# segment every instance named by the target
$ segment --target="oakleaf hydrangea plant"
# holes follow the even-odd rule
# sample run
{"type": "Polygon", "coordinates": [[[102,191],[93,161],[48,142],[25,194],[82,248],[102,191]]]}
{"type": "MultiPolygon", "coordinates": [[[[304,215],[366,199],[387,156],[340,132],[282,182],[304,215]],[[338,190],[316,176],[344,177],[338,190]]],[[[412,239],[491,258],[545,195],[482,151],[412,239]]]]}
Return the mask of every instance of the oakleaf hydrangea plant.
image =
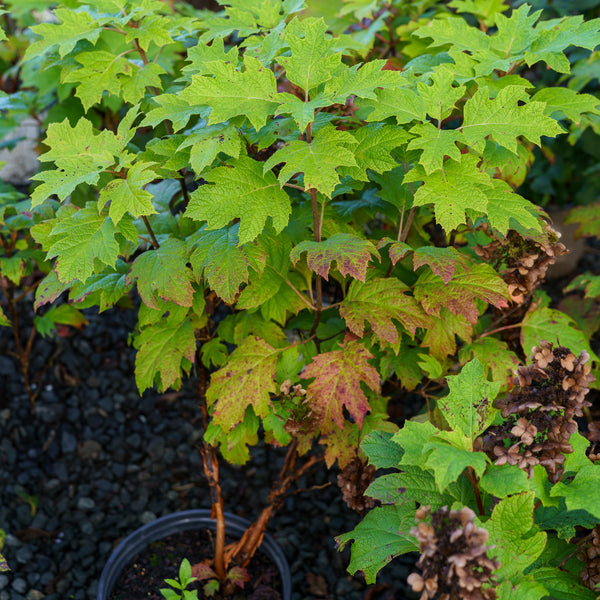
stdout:
{"type": "MultiPolygon", "coordinates": [[[[600,21],[573,16],[545,22],[539,10],[495,2],[343,2],[335,19],[319,3],[300,0],[221,0],[223,11],[213,13],[157,0],[71,0],[57,3],[52,21],[35,25],[23,62],[57,78],[56,104],[47,115],[41,162],[28,208],[45,212],[30,232],[53,267],[36,289],[35,309],[61,301],[77,309],[96,306],[101,312],[135,294],[138,319],[132,339],[137,352],[135,376],[139,390],[179,388],[184,378],[194,373],[204,422],[202,454],[218,522],[214,573],[223,581],[230,566],[245,566],[260,544],[270,517],[300,475],[317,462],[339,466],[345,499],[365,512],[372,503],[360,499],[375,467],[406,465],[405,475],[426,491],[407,502],[392,493],[386,505],[368,512],[363,527],[386,528],[393,547],[370,548],[387,556],[418,548],[414,536],[416,502],[465,514],[463,505],[489,509],[494,496],[499,501],[485,524],[492,544],[500,565],[499,598],[509,598],[519,572],[529,598],[545,586],[524,573],[544,552],[560,562],[567,538],[581,521],[565,525],[553,546],[531,516],[540,501],[547,522],[556,523],[563,509],[583,511],[586,483],[598,475],[583,453],[581,435],[565,474],[580,470],[573,482],[549,481],[542,464],[533,465],[533,479],[517,465],[492,465],[488,454],[474,447],[478,438],[501,418],[491,403],[525,355],[543,339],[598,360],[578,324],[536,292],[548,266],[564,251],[545,211],[517,191],[532,163],[532,149],[598,118],[598,97],[565,86],[536,86],[536,70],[549,70],[570,77],[569,47],[590,53],[600,42],[600,21]],[[243,464],[260,437],[288,450],[263,512],[239,543],[225,547],[217,449],[228,461],[243,464]],[[388,417],[388,400],[411,391],[427,402],[427,421],[407,421],[401,430],[388,417]],[[456,382],[446,400],[441,400],[447,375],[456,382]],[[383,444],[379,461],[369,449],[383,444]]],[[[382,562],[353,559],[371,581],[382,562]]]]}

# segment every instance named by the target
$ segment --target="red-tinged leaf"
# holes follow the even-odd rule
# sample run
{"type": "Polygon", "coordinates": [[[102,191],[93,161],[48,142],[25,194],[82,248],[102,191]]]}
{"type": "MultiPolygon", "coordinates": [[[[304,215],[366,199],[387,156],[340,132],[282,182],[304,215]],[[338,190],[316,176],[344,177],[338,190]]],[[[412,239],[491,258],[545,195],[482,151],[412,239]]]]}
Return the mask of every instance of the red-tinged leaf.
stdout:
{"type": "Polygon", "coordinates": [[[396,265],[398,261],[399,261],[409,254],[413,249],[410,245],[404,242],[396,241],[386,237],[381,240],[377,245],[378,250],[387,245],[389,245],[389,254],[392,265],[396,265]]]}
{"type": "Polygon", "coordinates": [[[359,337],[363,336],[365,319],[370,325],[375,335],[380,342],[387,342],[395,346],[399,341],[398,329],[393,320],[399,323],[414,336],[417,327],[428,328],[431,324],[431,317],[425,313],[414,297],[405,294],[409,288],[400,280],[390,278],[386,279],[374,278],[363,284],[357,281],[353,281],[345,298],[340,308],[340,315],[344,318],[349,329],[359,337]]]}
{"type": "Polygon", "coordinates": [[[221,426],[224,431],[228,431],[243,420],[245,412],[248,406],[252,406],[257,416],[264,418],[269,414],[270,394],[276,392],[276,385],[274,380],[277,360],[280,350],[274,348],[259,337],[247,337],[232,353],[227,364],[212,375],[210,385],[207,392],[207,398],[209,405],[215,405],[213,416],[216,424],[221,426]]]}
{"type": "Polygon", "coordinates": [[[360,428],[366,414],[370,409],[369,401],[361,388],[362,381],[372,390],[378,391],[380,385],[378,371],[367,362],[374,356],[359,342],[348,342],[343,349],[324,353],[317,355],[305,369],[302,375],[303,379],[316,378],[307,388],[307,398],[314,413],[318,415],[323,433],[332,432],[334,422],[341,430],[344,426],[344,406],[360,428]]]}
{"type": "Polygon", "coordinates": [[[227,575],[227,579],[231,582],[238,587],[243,589],[246,582],[250,581],[250,576],[248,572],[244,567],[234,566],[228,571],[227,575]]]}
{"type": "Polygon", "coordinates": [[[57,273],[54,270],[49,272],[37,287],[35,296],[34,309],[38,310],[42,305],[53,302],[66,290],[70,287],[69,283],[64,283],[59,281],[57,273]]]}
{"type": "Polygon", "coordinates": [[[295,265],[303,252],[307,252],[307,263],[309,268],[327,280],[332,263],[335,261],[337,270],[344,276],[349,275],[354,278],[364,282],[366,278],[367,265],[371,259],[371,255],[378,255],[375,247],[371,242],[359,238],[351,234],[343,233],[336,233],[325,241],[317,242],[305,240],[292,249],[290,257],[295,265]]]}
{"type": "Polygon", "coordinates": [[[484,264],[472,265],[468,272],[460,266],[446,285],[441,277],[431,272],[426,272],[420,275],[414,287],[415,298],[421,303],[425,311],[438,317],[442,308],[446,308],[455,315],[461,315],[473,323],[476,323],[480,312],[476,300],[482,300],[499,308],[507,307],[509,295],[507,285],[494,270],[490,265],[484,264]]]}
{"type": "Polygon", "coordinates": [[[458,264],[462,266],[468,277],[468,262],[465,256],[452,247],[442,248],[431,246],[423,246],[415,250],[413,257],[413,263],[415,271],[420,267],[427,264],[435,274],[441,277],[445,284],[448,284],[455,272],[458,264]]]}
{"type": "Polygon", "coordinates": [[[126,279],[127,285],[137,280],[138,291],[143,301],[147,306],[158,309],[157,296],[165,301],[171,300],[182,306],[192,306],[193,294],[193,289],[191,285],[192,272],[186,265],[188,260],[185,243],[173,238],[167,240],[157,249],[147,250],[135,259],[131,270],[126,279]]]}
{"type": "Polygon", "coordinates": [[[325,446],[325,450],[324,457],[327,468],[331,468],[337,460],[339,469],[344,469],[356,456],[360,438],[360,430],[356,424],[347,422],[343,430],[334,425],[330,434],[320,436],[319,443],[325,446]]]}
{"type": "Polygon", "coordinates": [[[198,580],[217,579],[217,576],[214,570],[208,565],[202,562],[195,564],[191,566],[191,575],[198,580]]]}
{"type": "Polygon", "coordinates": [[[456,336],[469,343],[472,339],[473,325],[463,316],[452,314],[449,310],[442,308],[439,317],[434,318],[432,327],[428,328],[422,342],[423,347],[428,347],[431,355],[441,360],[454,354],[457,348],[456,343],[456,336]]]}

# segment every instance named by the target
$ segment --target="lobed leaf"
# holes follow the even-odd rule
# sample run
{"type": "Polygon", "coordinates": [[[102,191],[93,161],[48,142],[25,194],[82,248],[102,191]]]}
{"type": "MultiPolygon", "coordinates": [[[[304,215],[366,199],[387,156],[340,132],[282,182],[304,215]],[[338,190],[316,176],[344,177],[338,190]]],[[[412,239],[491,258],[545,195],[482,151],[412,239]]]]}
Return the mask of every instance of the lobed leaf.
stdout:
{"type": "Polygon", "coordinates": [[[213,416],[215,424],[220,426],[224,432],[230,431],[234,426],[243,421],[246,409],[251,406],[257,416],[264,418],[269,414],[270,394],[276,393],[275,378],[276,365],[280,350],[276,349],[259,337],[250,335],[233,352],[225,365],[211,376],[211,380],[207,393],[208,406],[214,406],[213,416]]]}
{"type": "Polygon", "coordinates": [[[200,187],[192,193],[185,215],[194,220],[207,221],[207,229],[220,229],[228,225],[234,219],[240,219],[239,234],[239,243],[243,245],[256,239],[265,227],[267,219],[271,218],[273,226],[278,233],[287,225],[291,211],[290,197],[279,186],[273,174],[268,172],[263,174],[261,163],[243,155],[239,160],[231,160],[230,165],[216,168],[204,176],[209,184],[200,187]]]}
{"type": "Polygon", "coordinates": [[[361,429],[365,415],[370,409],[369,401],[361,388],[362,381],[372,390],[378,392],[380,387],[379,376],[376,369],[367,362],[374,356],[359,342],[353,341],[346,344],[343,349],[322,353],[314,357],[312,362],[305,369],[302,375],[303,379],[315,378],[307,387],[307,399],[320,424],[321,432],[326,433],[331,431],[334,423],[343,430],[345,421],[344,407],[361,429]]]}
{"type": "Polygon", "coordinates": [[[303,252],[307,252],[307,262],[309,269],[315,272],[327,281],[331,265],[335,261],[337,271],[343,276],[349,275],[354,278],[365,282],[367,266],[371,259],[372,255],[377,255],[376,249],[371,242],[359,238],[352,234],[342,233],[336,233],[326,240],[319,242],[305,240],[293,248],[290,254],[290,258],[295,265],[303,252]]]}
{"type": "Polygon", "coordinates": [[[418,327],[427,328],[431,323],[431,319],[423,310],[414,297],[407,295],[408,287],[398,279],[390,279],[374,278],[363,284],[358,281],[352,281],[345,299],[340,307],[340,316],[344,318],[349,329],[359,337],[364,337],[364,321],[368,322],[380,343],[389,343],[395,346],[399,343],[398,328],[392,321],[400,323],[413,337],[418,327]]]}

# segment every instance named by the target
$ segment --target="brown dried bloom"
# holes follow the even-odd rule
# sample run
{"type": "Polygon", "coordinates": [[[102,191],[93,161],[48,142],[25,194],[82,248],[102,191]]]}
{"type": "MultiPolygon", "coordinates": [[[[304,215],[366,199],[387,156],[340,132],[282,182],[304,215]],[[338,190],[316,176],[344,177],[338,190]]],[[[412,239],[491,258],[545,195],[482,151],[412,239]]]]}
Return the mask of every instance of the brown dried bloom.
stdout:
{"type": "Polygon", "coordinates": [[[546,224],[546,241],[542,241],[524,237],[512,229],[506,237],[500,240],[495,240],[484,246],[477,246],[474,251],[486,261],[501,266],[502,277],[507,284],[512,300],[519,304],[524,302],[545,277],[548,267],[553,264],[558,256],[568,253],[566,247],[558,241],[561,234],[546,224]]]}
{"type": "Polygon", "coordinates": [[[589,541],[578,554],[578,557],[585,565],[580,574],[580,579],[585,586],[596,591],[599,584],[600,586],[600,525],[597,525],[591,532],[591,537],[589,541]]]}
{"type": "Polygon", "coordinates": [[[577,356],[568,349],[561,346],[555,348],[548,341],[543,341],[532,349],[532,364],[519,367],[516,372],[517,383],[509,394],[495,402],[505,420],[503,425],[489,428],[483,435],[478,446],[499,465],[506,464],[516,465],[527,471],[530,477],[536,463],[544,466],[551,481],[558,481],[566,455],[574,450],[569,442],[571,436],[577,429],[575,418],[583,415],[583,408],[591,404],[584,399],[594,378],[590,373],[589,356],[584,350],[577,356]]]}
{"type": "Polygon", "coordinates": [[[438,598],[442,600],[494,600],[497,594],[492,587],[482,587],[492,582],[492,572],[501,566],[497,560],[488,558],[486,553],[491,548],[486,545],[489,538],[489,531],[474,524],[474,512],[466,507],[458,511],[443,507],[433,512],[427,507],[421,507],[416,511],[417,525],[411,529],[411,534],[415,535],[419,543],[421,555],[416,565],[423,573],[412,573],[407,580],[413,590],[422,594],[420,600],[438,598]]]}
{"type": "Polygon", "coordinates": [[[338,474],[337,481],[338,485],[342,491],[343,499],[350,508],[357,511],[362,516],[367,509],[373,507],[375,503],[374,499],[364,495],[367,488],[373,480],[376,469],[373,465],[369,465],[358,457],[356,457],[338,474]]]}

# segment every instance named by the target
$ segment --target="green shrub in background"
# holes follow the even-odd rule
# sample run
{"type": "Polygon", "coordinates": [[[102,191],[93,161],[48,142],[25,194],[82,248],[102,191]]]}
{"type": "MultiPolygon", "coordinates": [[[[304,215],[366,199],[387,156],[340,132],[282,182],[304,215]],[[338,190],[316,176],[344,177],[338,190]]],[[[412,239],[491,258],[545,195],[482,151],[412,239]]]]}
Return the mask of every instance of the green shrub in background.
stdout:
{"type": "MultiPolygon", "coordinates": [[[[245,463],[259,437],[288,449],[289,466],[305,455],[302,469],[283,474],[246,543],[225,552],[215,574],[222,580],[229,565],[250,558],[275,508],[301,470],[323,458],[329,468],[337,461],[347,502],[365,510],[370,503],[362,497],[372,467],[389,467],[427,487],[427,495],[369,492],[387,506],[374,509],[354,534],[352,566],[373,578],[385,558],[415,548],[436,518],[465,525],[474,507],[480,520],[470,528],[481,543],[485,527],[497,541],[518,521],[497,565],[479,553],[477,569],[496,571],[498,598],[542,598],[565,587],[575,598],[594,594],[576,581],[584,566],[569,545],[577,526],[591,531],[600,519],[583,492],[598,482],[600,467],[586,457],[585,437],[570,430],[561,455],[573,449],[562,479],[522,458],[527,450],[507,434],[541,436],[491,404],[516,388],[511,374],[535,346],[580,367],[582,390],[590,384],[589,365],[599,360],[589,343],[594,330],[552,305],[549,296],[536,291],[547,269],[565,250],[548,222],[535,165],[563,139],[575,147],[598,134],[599,103],[594,68],[600,36],[599,19],[572,15],[543,19],[541,10],[494,1],[412,2],[304,2],[300,0],[226,1],[220,14],[156,0],[75,0],[57,5],[53,21],[32,26],[21,65],[31,113],[45,110],[42,166],[27,204],[12,204],[7,214],[38,214],[30,231],[52,268],[36,288],[36,310],[67,297],[71,311],[96,305],[102,312],[136,292],[141,301],[133,344],[138,349],[135,375],[139,389],[178,387],[192,369],[198,376],[205,417],[204,456],[216,460],[216,447],[230,462],[245,463]],[[497,486],[494,451],[477,441],[492,427],[506,428],[506,447],[516,447],[502,471],[512,485],[497,486]],[[388,420],[387,403],[409,392],[427,402],[424,414],[400,428],[388,420]],[[506,567],[534,539],[536,551],[506,567]],[[446,376],[461,390],[447,395],[446,376]],[[379,554],[377,560],[360,554],[367,546],[379,554]],[[558,518],[570,524],[555,534],[558,518]],[[444,505],[455,512],[436,513],[444,505]]],[[[597,235],[600,207],[586,178],[580,205],[571,213],[585,235],[597,235]]],[[[592,299],[600,295],[596,275],[589,274],[571,284],[592,299]]],[[[555,397],[542,412],[571,424],[573,415],[555,397]]],[[[17,110],[20,89],[4,91],[0,99],[9,116],[17,110]]],[[[410,582],[431,593],[430,575],[410,582]]],[[[588,411],[582,396],[578,414],[588,411]]]]}

